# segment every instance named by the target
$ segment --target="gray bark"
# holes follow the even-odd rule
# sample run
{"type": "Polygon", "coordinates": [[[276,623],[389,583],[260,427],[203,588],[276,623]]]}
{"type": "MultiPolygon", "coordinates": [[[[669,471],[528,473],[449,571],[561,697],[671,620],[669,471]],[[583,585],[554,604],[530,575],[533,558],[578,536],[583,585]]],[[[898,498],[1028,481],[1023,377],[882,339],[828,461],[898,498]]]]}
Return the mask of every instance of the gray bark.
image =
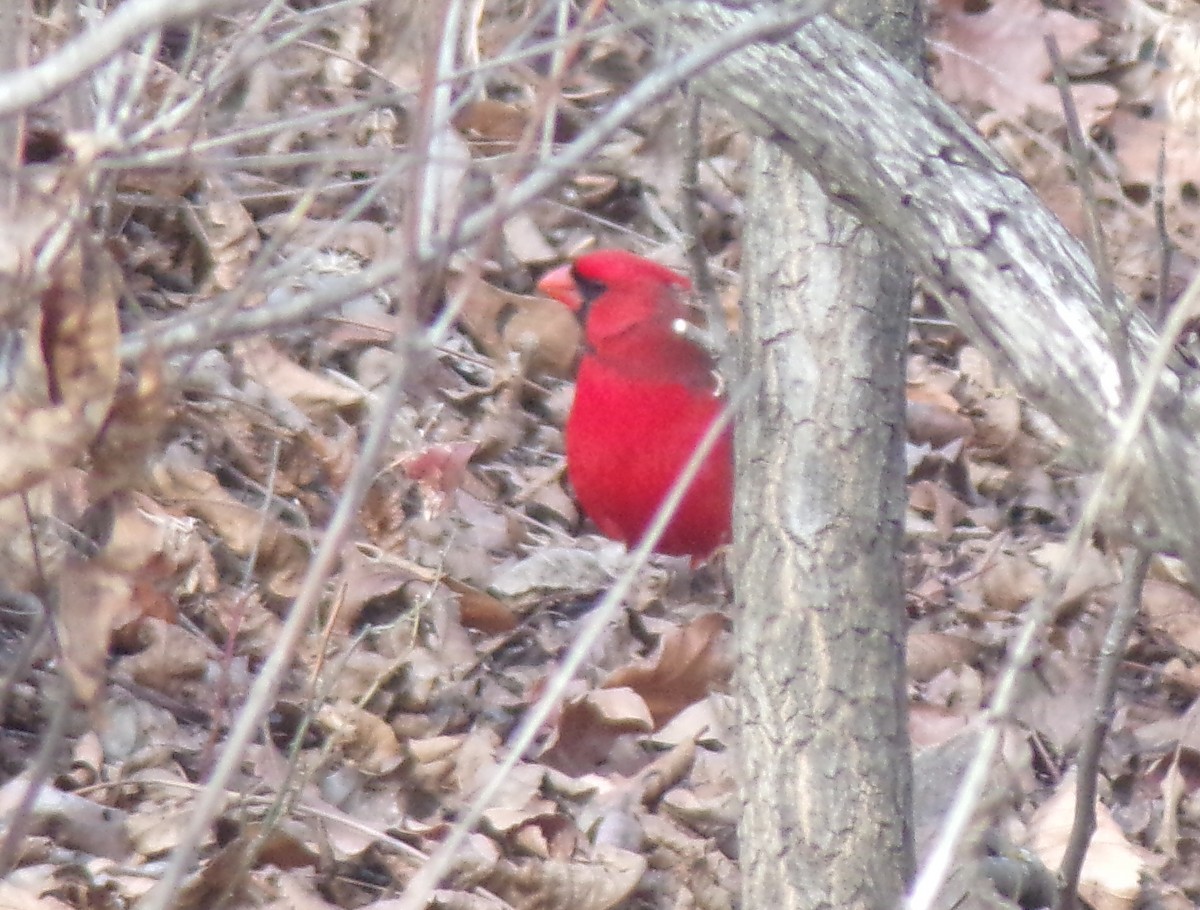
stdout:
{"type": "Polygon", "coordinates": [[[895,254],[883,248],[876,236],[827,200],[781,153],[764,145],[756,150],[749,222],[743,329],[739,339],[744,357],[756,364],[762,381],[737,430],[738,482],[735,527],[737,678],[744,813],[739,831],[744,906],[890,908],[897,906],[911,869],[910,782],[904,684],[904,603],[899,558],[904,498],[901,453],[903,378],[899,348],[909,293],[895,254]]]}
{"type": "MultiPolygon", "coordinates": [[[[738,480],[735,526],[737,676],[743,809],[739,830],[743,907],[891,909],[899,904],[912,869],[911,778],[906,720],[905,621],[900,554],[905,497],[903,470],[904,385],[903,354],[911,281],[898,251],[828,199],[799,163],[768,140],[759,139],[751,163],[752,177],[744,246],[743,329],[738,339],[745,368],[761,371],[755,402],[740,415],[737,438],[738,480]]],[[[847,3],[856,24],[898,49],[915,71],[920,65],[919,15],[912,4],[847,3]]]]}
{"type": "MultiPolygon", "coordinates": [[[[828,195],[896,245],[910,267],[939,298],[972,341],[1005,369],[1023,394],[1072,438],[1080,466],[1097,466],[1118,432],[1123,395],[1116,351],[1108,335],[1094,269],[1082,245],[1050,214],[1033,191],[967,123],[902,66],[872,43],[825,15],[783,41],[756,44],[715,64],[698,87],[759,136],[765,137],[809,172],[828,195]]],[[[1142,437],[1130,474],[1130,503],[1119,514],[1120,523],[1154,535],[1159,544],[1190,554],[1200,508],[1200,474],[1194,469],[1194,440],[1200,436],[1200,399],[1174,373],[1163,375],[1148,420],[1158,452],[1142,437]]],[[[681,46],[710,41],[749,14],[734,4],[698,2],[661,7],[644,0],[613,0],[612,7],[622,14],[669,16],[669,28],[657,29],[681,46]]],[[[1133,375],[1140,376],[1156,339],[1152,327],[1138,312],[1122,313],[1133,375]]]]}

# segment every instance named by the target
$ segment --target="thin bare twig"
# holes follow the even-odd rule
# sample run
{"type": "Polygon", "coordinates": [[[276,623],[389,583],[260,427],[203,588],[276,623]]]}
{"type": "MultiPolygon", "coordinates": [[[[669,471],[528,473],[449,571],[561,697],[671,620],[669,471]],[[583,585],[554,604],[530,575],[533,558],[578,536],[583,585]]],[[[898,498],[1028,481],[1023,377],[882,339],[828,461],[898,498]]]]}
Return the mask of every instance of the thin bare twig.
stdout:
{"type": "Polygon", "coordinates": [[[1169,306],[1168,298],[1170,279],[1170,271],[1174,250],[1174,245],[1170,237],[1166,222],[1165,189],[1166,149],[1164,136],[1160,143],[1156,165],[1156,174],[1152,192],[1154,219],[1160,254],[1158,281],[1155,306],[1153,314],[1154,324],[1161,328],[1166,320],[1169,306]]]}
{"type": "Polygon", "coordinates": [[[1096,484],[1068,538],[1065,558],[1047,586],[1046,593],[1031,606],[1016,638],[991,703],[982,718],[984,726],[976,752],[934,844],[905,901],[905,910],[930,910],[949,873],[956,851],[962,842],[984,792],[986,781],[1000,742],[1000,730],[1015,702],[1019,683],[1037,654],[1037,637],[1050,620],[1055,602],[1062,597],[1070,568],[1077,564],[1082,550],[1104,512],[1118,507],[1124,500],[1137,450],[1136,444],[1143,427],[1156,387],[1174,349],[1175,340],[1190,317],[1200,309],[1200,278],[1198,274],[1173,311],[1168,326],[1160,336],[1096,484]]]}
{"type": "MultiPolygon", "coordinates": [[[[629,120],[720,59],[749,44],[794,31],[824,10],[831,0],[811,0],[797,8],[765,10],[705,46],[698,47],[646,77],[606,111],[584,132],[512,189],[506,198],[484,207],[465,219],[446,246],[460,249],[486,234],[493,226],[540,198],[593,156],[629,120]]],[[[167,354],[209,345],[244,335],[294,327],[339,307],[344,302],[400,279],[415,264],[395,258],[373,264],[358,274],[324,284],[321,289],[286,298],[275,305],[218,316],[211,311],[198,318],[183,320],[168,326],[156,326],[123,337],[119,353],[124,360],[133,361],[151,349],[167,354]]],[[[423,266],[444,257],[448,249],[424,251],[418,264],[423,266]]]]}
{"type": "Polygon", "coordinates": [[[51,98],[86,76],[96,67],[119,52],[129,43],[167,24],[210,14],[239,5],[247,0],[129,0],[117,8],[95,27],[76,37],[36,64],[0,79],[0,117],[8,116],[51,98]]]}
{"type": "Polygon", "coordinates": [[[1149,566],[1151,555],[1149,551],[1139,548],[1131,551],[1125,561],[1125,569],[1121,595],[1115,608],[1099,655],[1095,699],[1090,724],[1077,757],[1075,810],[1072,829],[1059,871],[1060,884],[1054,910],[1073,910],[1077,905],[1077,893],[1080,875],[1088,846],[1095,829],[1095,807],[1101,750],[1111,724],[1119,669],[1123,659],[1127,640],[1140,605],[1142,589],[1149,566]]]}
{"type": "Polygon", "coordinates": [[[1100,217],[1085,140],[1057,42],[1053,35],[1046,34],[1044,39],[1067,130],[1068,143],[1075,170],[1075,180],[1082,196],[1087,233],[1086,240],[1091,260],[1096,271],[1099,295],[1102,303],[1101,315],[1127,396],[1134,385],[1132,359],[1127,334],[1127,316],[1117,294],[1100,217]]]}
{"type": "MultiPolygon", "coordinates": [[[[30,0],[12,0],[0,6],[0,65],[0,72],[18,70],[28,65],[32,11],[30,0]]],[[[16,174],[20,165],[25,137],[26,119],[25,112],[21,111],[20,116],[9,119],[0,118],[0,207],[11,207],[16,205],[19,197],[19,181],[16,174]]]]}
{"type": "Polygon", "coordinates": [[[731,349],[728,330],[705,253],[702,232],[702,214],[700,204],[700,181],[699,172],[702,153],[702,101],[698,94],[688,92],[688,113],[683,142],[683,159],[681,219],[687,240],[687,256],[693,277],[693,285],[703,304],[713,345],[723,356],[727,356],[731,349]]]}
{"type": "MultiPolygon", "coordinates": [[[[405,385],[409,355],[408,340],[398,337],[395,346],[395,362],[392,375],[375,405],[355,468],[351,473],[275,645],[253,685],[229,735],[217,765],[200,795],[158,884],[139,904],[140,910],[165,910],[170,906],[183,875],[190,866],[200,840],[223,799],[224,790],[242,760],[243,751],[255,737],[298,644],[322,598],[326,580],[339,559],[342,548],[354,525],[360,503],[373,482],[375,467],[389,440],[392,420],[406,394],[405,385]]],[[[416,283],[417,270],[409,269],[414,299],[425,288],[416,283]]]]}
{"type": "Polygon", "coordinates": [[[582,629],[538,700],[525,715],[510,741],[507,753],[471,804],[427,862],[409,882],[396,910],[422,910],[443,876],[450,870],[464,842],[476,825],[561,698],[603,630],[611,623],[622,601],[662,535],[707,457],[730,424],[736,411],[748,398],[756,383],[756,377],[752,374],[740,381],[722,412],[701,438],[684,468],[659,507],[641,540],[631,553],[625,570],[592,611],[582,629]]]}
{"type": "Polygon", "coordinates": [[[0,878],[6,876],[13,868],[33,810],[37,802],[38,796],[52,769],[57,751],[63,744],[68,718],[72,710],[73,700],[65,675],[60,674],[58,680],[58,691],[52,694],[50,701],[52,706],[50,718],[41,736],[38,752],[29,766],[22,774],[27,783],[17,805],[6,813],[7,828],[0,846],[0,878]]]}

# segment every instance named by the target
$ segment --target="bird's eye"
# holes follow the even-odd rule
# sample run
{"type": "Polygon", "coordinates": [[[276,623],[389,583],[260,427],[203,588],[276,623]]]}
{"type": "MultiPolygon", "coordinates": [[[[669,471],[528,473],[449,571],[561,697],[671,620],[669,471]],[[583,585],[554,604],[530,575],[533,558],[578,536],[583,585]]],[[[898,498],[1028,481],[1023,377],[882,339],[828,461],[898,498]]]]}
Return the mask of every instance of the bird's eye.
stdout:
{"type": "Polygon", "coordinates": [[[580,275],[578,271],[574,271],[573,275],[584,309],[606,291],[606,286],[603,282],[580,275]]]}

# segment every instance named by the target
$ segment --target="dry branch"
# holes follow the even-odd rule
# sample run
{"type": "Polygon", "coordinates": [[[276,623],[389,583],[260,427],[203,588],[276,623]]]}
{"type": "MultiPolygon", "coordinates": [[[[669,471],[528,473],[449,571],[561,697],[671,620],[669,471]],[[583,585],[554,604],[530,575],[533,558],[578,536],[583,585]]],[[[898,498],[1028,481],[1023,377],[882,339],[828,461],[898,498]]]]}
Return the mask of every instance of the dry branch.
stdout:
{"type": "MultiPolygon", "coordinates": [[[[701,91],[724,106],[749,129],[771,139],[808,169],[827,193],[895,243],[915,271],[976,345],[1009,371],[1022,393],[1072,436],[1085,463],[1096,466],[1118,431],[1123,394],[1116,355],[1110,348],[1095,271],[1082,245],[1052,216],[1033,191],[956,112],[870,42],[823,15],[784,41],[759,43],[716,62],[698,81],[701,91]]],[[[1129,520],[1137,530],[1157,534],[1159,543],[1187,551],[1200,510],[1200,486],[1193,479],[1191,450],[1200,427],[1200,403],[1176,374],[1163,377],[1131,472],[1129,520]],[[1156,461],[1150,458],[1149,439],[1157,442],[1156,461]]],[[[672,6],[666,33],[680,49],[708,41],[742,22],[750,14],[732,4],[702,2],[672,6]]],[[[1154,331],[1139,313],[1130,313],[1126,320],[1134,375],[1140,376],[1154,346],[1154,331]]],[[[613,9],[632,20],[660,7],[643,0],[614,0],[613,9]]]]}
{"type": "Polygon", "coordinates": [[[0,81],[0,117],[8,116],[50,99],[90,73],[98,66],[137,39],[165,25],[219,12],[241,4],[244,0],[132,0],[118,8],[94,27],[78,36],[35,65],[5,75],[0,81]]]}

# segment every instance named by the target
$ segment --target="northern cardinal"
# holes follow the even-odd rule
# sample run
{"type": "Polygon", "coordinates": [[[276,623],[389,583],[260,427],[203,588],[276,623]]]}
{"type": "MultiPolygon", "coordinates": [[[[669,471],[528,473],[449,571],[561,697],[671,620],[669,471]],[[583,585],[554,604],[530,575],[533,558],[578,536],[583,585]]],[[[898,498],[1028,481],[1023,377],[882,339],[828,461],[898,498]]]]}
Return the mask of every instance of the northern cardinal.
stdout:
{"type": "MultiPolygon", "coordinates": [[[[579,313],[584,325],[585,349],[579,365],[575,397],[566,427],[567,473],[585,514],[608,536],[632,546],[638,542],[704,433],[723,408],[712,355],[685,334],[687,308],[681,296],[691,287],[688,279],[668,268],[622,250],[601,250],[582,255],[573,264],[550,271],[538,283],[539,290],[579,313]]],[[[704,559],[730,538],[732,481],[732,437],[727,429],[709,454],[656,547],[658,553],[704,559]]]]}

